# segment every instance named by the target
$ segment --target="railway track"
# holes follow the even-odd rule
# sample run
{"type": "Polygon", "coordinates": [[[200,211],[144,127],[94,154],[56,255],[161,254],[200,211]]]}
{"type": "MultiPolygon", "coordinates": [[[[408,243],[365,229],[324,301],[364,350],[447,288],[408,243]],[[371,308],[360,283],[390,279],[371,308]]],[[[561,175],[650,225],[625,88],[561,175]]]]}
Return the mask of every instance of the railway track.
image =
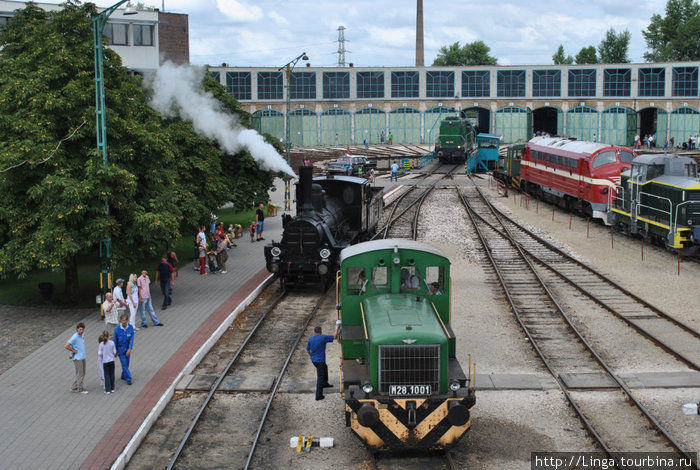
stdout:
{"type": "Polygon", "coordinates": [[[326,296],[304,292],[287,295],[287,291],[279,292],[276,287],[269,287],[260,301],[260,307],[252,309],[234,323],[194,371],[192,379],[171,404],[176,422],[156,423],[139,449],[149,460],[134,458],[127,468],[255,468],[256,450],[264,440],[266,421],[292,356],[296,351],[309,323],[324,302],[334,303],[329,291],[326,296]]]}
{"type": "Polygon", "coordinates": [[[693,370],[700,370],[700,332],[694,329],[624,288],[598,271],[586,265],[531,231],[525,228],[495,208],[492,208],[516,240],[529,256],[545,269],[540,271],[544,275],[552,275],[562,280],[602,308],[634,329],[693,370]]]}
{"type": "Polygon", "coordinates": [[[408,187],[401,195],[385,208],[389,210],[385,220],[384,224],[371,239],[386,238],[408,238],[412,240],[416,240],[418,236],[418,221],[421,207],[425,200],[435,188],[438,183],[446,178],[452,178],[452,173],[459,168],[461,168],[461,165],[438,165],[423,175],[425,182],[428,186],[423,186],[422,191],[418,191],[419,186],[415,185],[408,187]],[[402,222],[409,219],[411,222],[409,226],[402,222]],[[438,178],[430,178],[434,175],[438,175],[438,178]],[[436,170],[446,170],[442,172],[436,170]]]}
{"type": "MultiPolygon", "coordinates": [[[[499,282],[517,319],[535,350],[590,433],[611,458],[618,459],[614,453],[633,450],[656,452],[676,452],[690,458],[680,445],[646,409],[578,329],[553,293],[552,280],[543,278],[535,264],[546,265],[548,256],[543,255],[534,262],[535,255],[530,255],[521,236],[512,234],[515,230],[514,223],[502,222],[484,198],[468,198],[460,193],[460,198],[472,221],[499,282]],[[596,377],[603,386],[590,386],[580,382],[581,377],[596,377]]],[[[586,284],[585,280],[579,279],[571,281],[586,284]]],[[[538,247],[531,247],[534,254],[538,247]]]]}

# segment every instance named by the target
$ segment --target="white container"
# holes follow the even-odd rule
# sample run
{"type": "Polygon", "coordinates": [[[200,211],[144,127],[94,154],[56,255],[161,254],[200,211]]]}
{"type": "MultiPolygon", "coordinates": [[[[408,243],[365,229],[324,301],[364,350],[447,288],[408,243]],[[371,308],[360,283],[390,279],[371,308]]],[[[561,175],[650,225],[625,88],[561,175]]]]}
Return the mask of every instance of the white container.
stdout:
{"type": "MultiPolygon", "coordinates": [[[[312,446],[318,446],[322,448],[332,448],[335,440],[331,437],[322,437],[320,438],[313,438],[312,446]]],[[[296,449],[298,444],[299,436],[295,436],[290,438],[290,448],[296,449]]],[[[303,437],[305,443],[307,436],[303,437]]]]}
{"type": "Polygon", "coordinates": [[[683,414],[688,415],[697,415],[698,413],[698,404],[696,403],[688,403],[682,405],[682,410],[683,414]]]}

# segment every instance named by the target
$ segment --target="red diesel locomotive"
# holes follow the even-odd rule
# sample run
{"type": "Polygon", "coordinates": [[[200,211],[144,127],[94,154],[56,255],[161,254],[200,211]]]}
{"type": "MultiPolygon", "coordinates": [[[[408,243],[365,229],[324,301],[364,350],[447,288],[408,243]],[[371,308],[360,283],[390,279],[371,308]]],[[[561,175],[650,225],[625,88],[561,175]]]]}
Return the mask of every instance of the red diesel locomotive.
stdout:
{"type": "Polygon", "coordinates": [[[559,205],[567,209],[601,219],[604,223],[609,224],[608,218],[616,189],[619,184],[622,171],[630,169],[632,160],[638,155],[628,148],[599,143],[574,140],[558,137],[534,137],[525,146],[521,157],[519,181],[521,189],[539,198],[559,205]]]}

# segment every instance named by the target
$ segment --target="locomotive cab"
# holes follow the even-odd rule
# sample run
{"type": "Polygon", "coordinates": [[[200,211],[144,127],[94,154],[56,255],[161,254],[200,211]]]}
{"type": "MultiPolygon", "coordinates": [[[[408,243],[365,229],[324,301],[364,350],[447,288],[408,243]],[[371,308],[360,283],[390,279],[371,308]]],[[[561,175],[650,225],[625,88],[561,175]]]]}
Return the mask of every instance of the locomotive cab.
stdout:
{"type": "Polygon", "coordinates": [[[692,158],[664,154],[666,155],[642,155],[633,160],[631,170],[622,173],[618,194],[614,201],[613,213],[616,224],[627,232],[640,235],[668,248],[679,249],[684,254],[696,254],[700,240],[700,180],[697,175],[697,164],[692,158]]]}
{"type": "Polygon", "coordinates": [[[398,239],[367,242],[342,250],[339,283],[342,354],[341,389],[346,405],[346,424],[370,447],[376,449],[414,448],[429,449],[443,449],[452,446],[470,427],[470,413],[476,402],[471,378],[465,373],[456,357],[456,337],[451,327],[449,261],[440,250],[422,243],[398,239]]]}

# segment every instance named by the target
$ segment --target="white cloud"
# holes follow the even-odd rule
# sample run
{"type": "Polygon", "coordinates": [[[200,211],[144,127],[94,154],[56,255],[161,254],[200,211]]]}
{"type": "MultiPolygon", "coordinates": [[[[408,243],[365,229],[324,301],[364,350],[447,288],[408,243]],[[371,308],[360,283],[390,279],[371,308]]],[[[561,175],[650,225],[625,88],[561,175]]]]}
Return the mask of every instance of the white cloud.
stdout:
{"type": "Polygon", "coordinates": [[[218,10],[236,23],[240,23],[255,22],[263,18],[263,12],[261,8],[255,5],[246,4],[249,2],[243,2],[235,0],[216,0],[218,10]]]}

